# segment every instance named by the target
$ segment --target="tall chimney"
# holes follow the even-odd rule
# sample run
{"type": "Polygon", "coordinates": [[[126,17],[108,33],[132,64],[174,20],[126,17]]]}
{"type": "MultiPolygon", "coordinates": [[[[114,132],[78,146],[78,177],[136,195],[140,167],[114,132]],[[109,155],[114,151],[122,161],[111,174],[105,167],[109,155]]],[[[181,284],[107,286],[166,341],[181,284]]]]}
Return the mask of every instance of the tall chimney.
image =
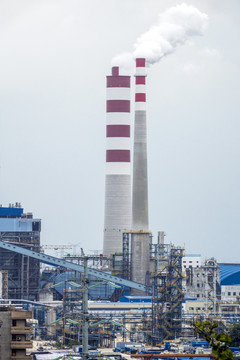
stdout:
{"type": "Polygon", "coordinates": [[[105,189],[105,207],[104,232],[103,251],[104,255],[109,255],[114,252],[122,252],[122,236],[123,230],[130,229],[131,225],[131,181],[130,150],[131,146],[130,139],[130,76],[119,76],[119,67],[112,67],[112,76],[107,76],[107,80],[106,123],[106,166],[105,189]]]}
{"type": "MultiPolygon", "coordinates": [[[[135,111],[134,140],[133,175],[132,206],[132,230],[133,230],[131,238],[131,280],[144,284],[146,283],[147,275],[149,271],[151,232],[148,231],[148,183],[147,160],[147,140],[146,117],[146,77],[145,58],[136,58],[136,64],[135,87],[135,111]]],[[[132,294],[139,295],[137,291],[133,291],[132,294]]]]}
{"type": "Polygon", "coordinates": [[[132,203],[132,230],[148,230],[148,183],[147,160],[147,138],[146,115],[146,70],[145,66],[146,62],[144,58],[137,58],[136,61],[135,90],[135,113],[134,136],[134,145],[133,168],[133,180],[132,203]]]}

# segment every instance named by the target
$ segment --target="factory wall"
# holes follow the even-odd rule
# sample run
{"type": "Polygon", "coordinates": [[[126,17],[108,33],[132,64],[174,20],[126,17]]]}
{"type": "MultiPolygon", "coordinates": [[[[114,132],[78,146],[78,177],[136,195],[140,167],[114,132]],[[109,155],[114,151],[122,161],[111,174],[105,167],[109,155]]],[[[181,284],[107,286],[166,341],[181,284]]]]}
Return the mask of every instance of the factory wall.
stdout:
{"type": "MultiPolygon", "coordinates": [[[[131,240],[131,280],[139,283],[146,284],[146,275],[149,270],[150,266],[150,245],[152,237],[151,238],[151,233],[147,232],[138,232],[132,233],[131,240]]],[[[131,293],[136,295],[140,293],[133,289],[131,293]]]]}
{"type": "Polygon", "coordinates": [[[37,226],[37,223],[40,223],[40,219],[27,219],[15,218],[17,219],[11,218],[0,218],[0,232],[32,232],[35,226],[37,226]]]}
{"type": "Polygon", "coordinates": [[[222,285],[221,288],[221,300],[224,301],[235,302],[239,302],[240,296],[240,285],[222,285]]]}

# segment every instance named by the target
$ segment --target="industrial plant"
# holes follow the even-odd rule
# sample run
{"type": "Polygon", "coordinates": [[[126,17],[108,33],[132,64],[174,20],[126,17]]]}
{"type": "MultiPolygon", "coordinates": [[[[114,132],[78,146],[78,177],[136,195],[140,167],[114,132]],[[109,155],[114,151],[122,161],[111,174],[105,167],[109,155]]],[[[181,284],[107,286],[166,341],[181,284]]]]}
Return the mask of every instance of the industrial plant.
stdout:
{"type": "Polygon", "coordinates": [[[103,239],[103,253],[94,256],[85,254],[83,249],[78,253],[63,253],[57,257],[47,255],[40,241],[41,220],[33,217],[32,213],[25,213],[20,203],[11,204],[7,207],[0,206],[0,298],[1,306],[0,310],[1,336],[1,348],[5,359],[38,359],[37,354],[26,352],[32,345],[32,341],[60,342],[63,347],[74,342],[78,344],[77,353],[81,348],[83,360],[90,357],[89,346],[100,348],[113,348],[121,351],[146,346],[161,346],[174,339],[183,339],[187,342],[195,336],[191,323],[197,316],[202,319],[211,318],[225,328],[240,320],[240,264],[220,264],[213,258],[202,261],[201,254],[186,254],[184,247],[168,243],[164,231],[158,231],[156,243],[149,228],[148,201],[146,83],[146,58],[136,58],[135,78],[134,131],[131,126],[131,76],[121,74],[121,67],[113,66],[111,75],[107,76],[106,131],[105,209],[103,239]],[[131,133],[134,133],[132,154],[132,140],[131,133]]]}

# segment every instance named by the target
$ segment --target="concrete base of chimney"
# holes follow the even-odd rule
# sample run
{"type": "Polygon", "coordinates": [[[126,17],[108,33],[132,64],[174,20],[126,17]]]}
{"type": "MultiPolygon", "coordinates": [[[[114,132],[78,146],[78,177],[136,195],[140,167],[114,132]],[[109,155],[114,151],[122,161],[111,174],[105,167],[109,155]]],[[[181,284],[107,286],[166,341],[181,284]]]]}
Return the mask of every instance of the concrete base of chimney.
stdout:
{"type": "MultiPolygon", "coordinates": [[[[150,267],[150,245],[152,241],[152,236],[151,232],[138,231],[138,232],[131,233],[131,280],[145,285],[146,279],[146,275],[148,271],[149,273],[150,267]]],[[[133,290],[132,295],[143,295],[139,292],[137,290],[133,290]]]]}
{"type": "Polygon", "coordinates": [[[122,252],[122,235],[123,231],[131,227],[131,179],[130,175],[106,175],[105,192],[105,212],[104,231],[103,254],[108,256],[112,253],[118,252],[122,252]]]}

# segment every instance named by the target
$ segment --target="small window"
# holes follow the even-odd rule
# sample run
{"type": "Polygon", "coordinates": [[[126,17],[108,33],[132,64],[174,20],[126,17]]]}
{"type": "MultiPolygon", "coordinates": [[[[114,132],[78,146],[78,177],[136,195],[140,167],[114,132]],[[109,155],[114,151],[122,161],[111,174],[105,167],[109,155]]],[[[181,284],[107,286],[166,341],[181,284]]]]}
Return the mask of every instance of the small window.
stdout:
{"type": "Polygon", "coordinates": [[[186,261],[183,261],[183,263],[186,263],[186,261]]]}
{"type": "Polygon", "coordinates": [[[236,296],[236,292],[233,292],[233,296],[236,296]]]}
{"type": "Polygon", "coordinates": [[[228,292],[228,296],[231,296],[231,292],[228,292]]]}
{"type": "Polygon", "coordinates": [[[201,297],[200,296],[200,294],[197,294],[197,298],[201,297]]]}
{"type": "Polygon", "coordinates": [[[192,263],[192,261],[189,261],[189,263],[192,263]]]}

